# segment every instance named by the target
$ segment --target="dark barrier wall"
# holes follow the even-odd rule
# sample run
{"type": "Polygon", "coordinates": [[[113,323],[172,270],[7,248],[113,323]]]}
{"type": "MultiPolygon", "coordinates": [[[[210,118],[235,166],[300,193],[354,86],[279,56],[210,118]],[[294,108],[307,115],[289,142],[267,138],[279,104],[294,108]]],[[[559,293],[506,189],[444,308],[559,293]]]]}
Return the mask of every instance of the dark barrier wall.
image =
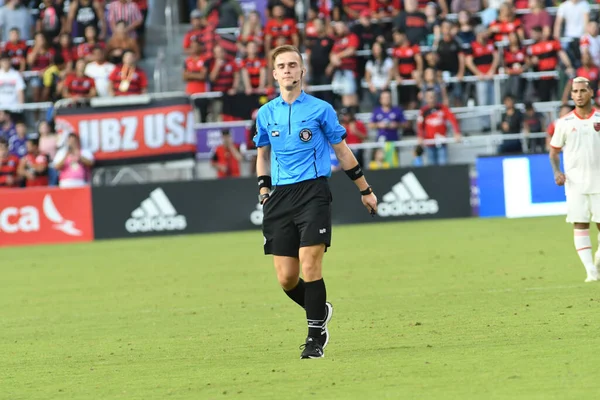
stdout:
{"type": "MultiPolygon", "coordinates": [[[[191,233],[229,231],[255,229],[262,224],[262,210],[257,199],[257,186],[255,178],[240,179],[146,184],[140,185],[105,187],[94,187],[92,192],[95,235],[96,239],[191,233]]],[[[368,171],[367,176],[379,199],[379,214],[373,219],[364,209],[357,189],[342,171],[334,173],[330,181],[333,198],[333,224],[467,217],[472,215],[468,166],[454,166],[368,171]]]]}

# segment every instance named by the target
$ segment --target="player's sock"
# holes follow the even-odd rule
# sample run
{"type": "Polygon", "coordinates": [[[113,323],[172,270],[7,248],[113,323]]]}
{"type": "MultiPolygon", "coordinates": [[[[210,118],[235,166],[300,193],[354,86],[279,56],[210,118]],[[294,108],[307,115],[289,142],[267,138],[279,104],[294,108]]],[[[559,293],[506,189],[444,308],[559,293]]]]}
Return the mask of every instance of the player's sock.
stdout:
{"type": "Polygon", "coordinates": [[[589,229],[574,229],[574,241],[575,247],[581,260],[586,270],[588,275],[593,277],[597,276],[597,270],[594,264],[592,253],[592,248],[591,241],[589,233],[589,229]]]}
{"type": "Polygon", "coordinates": [[[318,280],[310,282],[305,282],[305,306],[308,325],[308,337],[320,338],[325,316],[326,290],[323,278],[318,280]]]}
{"type": "Polygon", "coordinates": [[[305,307],[305,284],[303,279],[299,278],[298,284],[292,289],[288,291],[284,289],[284,291],[287,295],[292,300],[303,308],[305,307]]]}

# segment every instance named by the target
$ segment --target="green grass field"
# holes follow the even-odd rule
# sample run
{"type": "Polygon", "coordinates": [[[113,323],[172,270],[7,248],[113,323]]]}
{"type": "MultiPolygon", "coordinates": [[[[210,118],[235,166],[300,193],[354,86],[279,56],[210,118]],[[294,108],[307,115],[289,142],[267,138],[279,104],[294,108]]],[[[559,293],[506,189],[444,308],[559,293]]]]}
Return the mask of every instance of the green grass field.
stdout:
{"type": "Polygon", "coordinates": [[[261,254],[262,238],[260,232],[98,242],[76,245],[0,249],[0,399],[220,399],[224,398],[273,399],[594,399],[599,397],[598,372],[600,284],[584,284],[585,273],[573,248],[571,227],[561,218],[506,220],[473,219],[335,227],[333,248],[325,256],[325,276],[329,297],[335,308],[325,360],[300,360],[298,347],[306,339],[304,312],[287,298],[277,285],[270,258],[261,254]]]}

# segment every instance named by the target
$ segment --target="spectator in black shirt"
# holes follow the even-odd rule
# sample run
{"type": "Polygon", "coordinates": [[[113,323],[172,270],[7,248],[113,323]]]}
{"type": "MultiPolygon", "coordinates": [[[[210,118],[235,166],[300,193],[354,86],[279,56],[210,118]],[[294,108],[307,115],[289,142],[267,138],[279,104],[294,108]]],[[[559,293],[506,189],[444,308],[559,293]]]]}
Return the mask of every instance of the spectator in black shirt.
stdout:
{"type": "MultiPolygon", "coordinates": [[[[454,26],[452,22],[445,20],[441,26],[441,39],[434,47],[438,60],[437,69],[443,73],[444,81],[449,77],[454,77],[462,82],[465,73],[465,56],[461,42],[451,33],[454,26]]],[[[449,91],[451,95],[451,105],[455,107],[462,105],[462,96],[463,90],[461,82],[455,82],[449,85],[449,91]]]]}
{"type": "MultiPolygon", "coordinates": [[[[536,133],[545,132],[543,125],[544,118],[541,113],[537,112],[530,101],[525,104],[525,113],[523,125],[523,131],[527,136],[531,133],[536,133]]],[[[539,138],[528,138],[528,150],[530,153],[545,152],[546,142],[544,137],[539,138]]]]}
{"type": "MultiPolygon", "coordinates": [[[[514,107],[514,100],[512,96],[508,95],[504,97],[504,104],[506,108],[505,112],[502,117],[499,127],[502,134],[517,134],[522,132],[523,124],[523,114],[514,107]]],[[[520,139],[509,139],[503,141],[498,150],[499,154],[518,154],[522,153],[522,144],[520,139]]]]}
{"type": "MultiPolygon", "coordinates": [[[[334,43],[334,39],[327,35],[325,24],[322,19],[314,19],[314,26],[317,31],[317,38],[311,40],[306,49],[307,63],[309,70],[309,80],[311,85],[329,85],[332,81],[332,76],[327,76],[326,69],[329,63],[330,54],[334,43]]],[[[313,93],[315,96],[331,103],[333,99],[331,91],[319,91],[313,93]]]]}
{"type": "Polygon", "coordinates": [[[426,15],[417,9],[417,0],[405,0],[404,5],[404,10],[399,13],[394,19],[393,24],[395,29],[405,32],[411,44],[421,45],[426,43],[428,33],[426,15]]]}

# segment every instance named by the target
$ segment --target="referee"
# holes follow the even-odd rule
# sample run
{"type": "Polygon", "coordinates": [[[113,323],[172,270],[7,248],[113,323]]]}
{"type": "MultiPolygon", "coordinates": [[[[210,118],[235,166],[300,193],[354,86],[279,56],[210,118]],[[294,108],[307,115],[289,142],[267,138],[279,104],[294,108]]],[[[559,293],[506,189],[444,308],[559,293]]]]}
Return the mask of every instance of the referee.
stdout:
{"type": "Polygon", "coordinates": [[[259,199],[263,207],[264,254],[273,254],[275,268],[279,282],[285,292],[292,300],[305,309],[308,326],[308,336],[302,348],[301,358],[322,358],[329,339],[327,324],[332,318],[333,306],[326,299],[326,290],[322,275],[322,262],[325,251],[331,245],[331,206],[332,198],[327,179],[331,174],[331,168],[328,142],[332,145],[341,166],[360,191],[362,203],[372,215],[377,212],[377,198],[368,184],[358,163],[345,141],[346,133],[344,128],[339,124],[336,113],[330,104],[305,93],[302,89],[302,81],[305,71],[301,54],[296,47],[285,45],[275,49],[272,54],[273,76],[280,86],[281,95],[261,107],[258,112],[254,140],[258,150],[256,169],[258,177],[259,199]],[[300,279],[300,265],[304,279],[300,279]]]}

